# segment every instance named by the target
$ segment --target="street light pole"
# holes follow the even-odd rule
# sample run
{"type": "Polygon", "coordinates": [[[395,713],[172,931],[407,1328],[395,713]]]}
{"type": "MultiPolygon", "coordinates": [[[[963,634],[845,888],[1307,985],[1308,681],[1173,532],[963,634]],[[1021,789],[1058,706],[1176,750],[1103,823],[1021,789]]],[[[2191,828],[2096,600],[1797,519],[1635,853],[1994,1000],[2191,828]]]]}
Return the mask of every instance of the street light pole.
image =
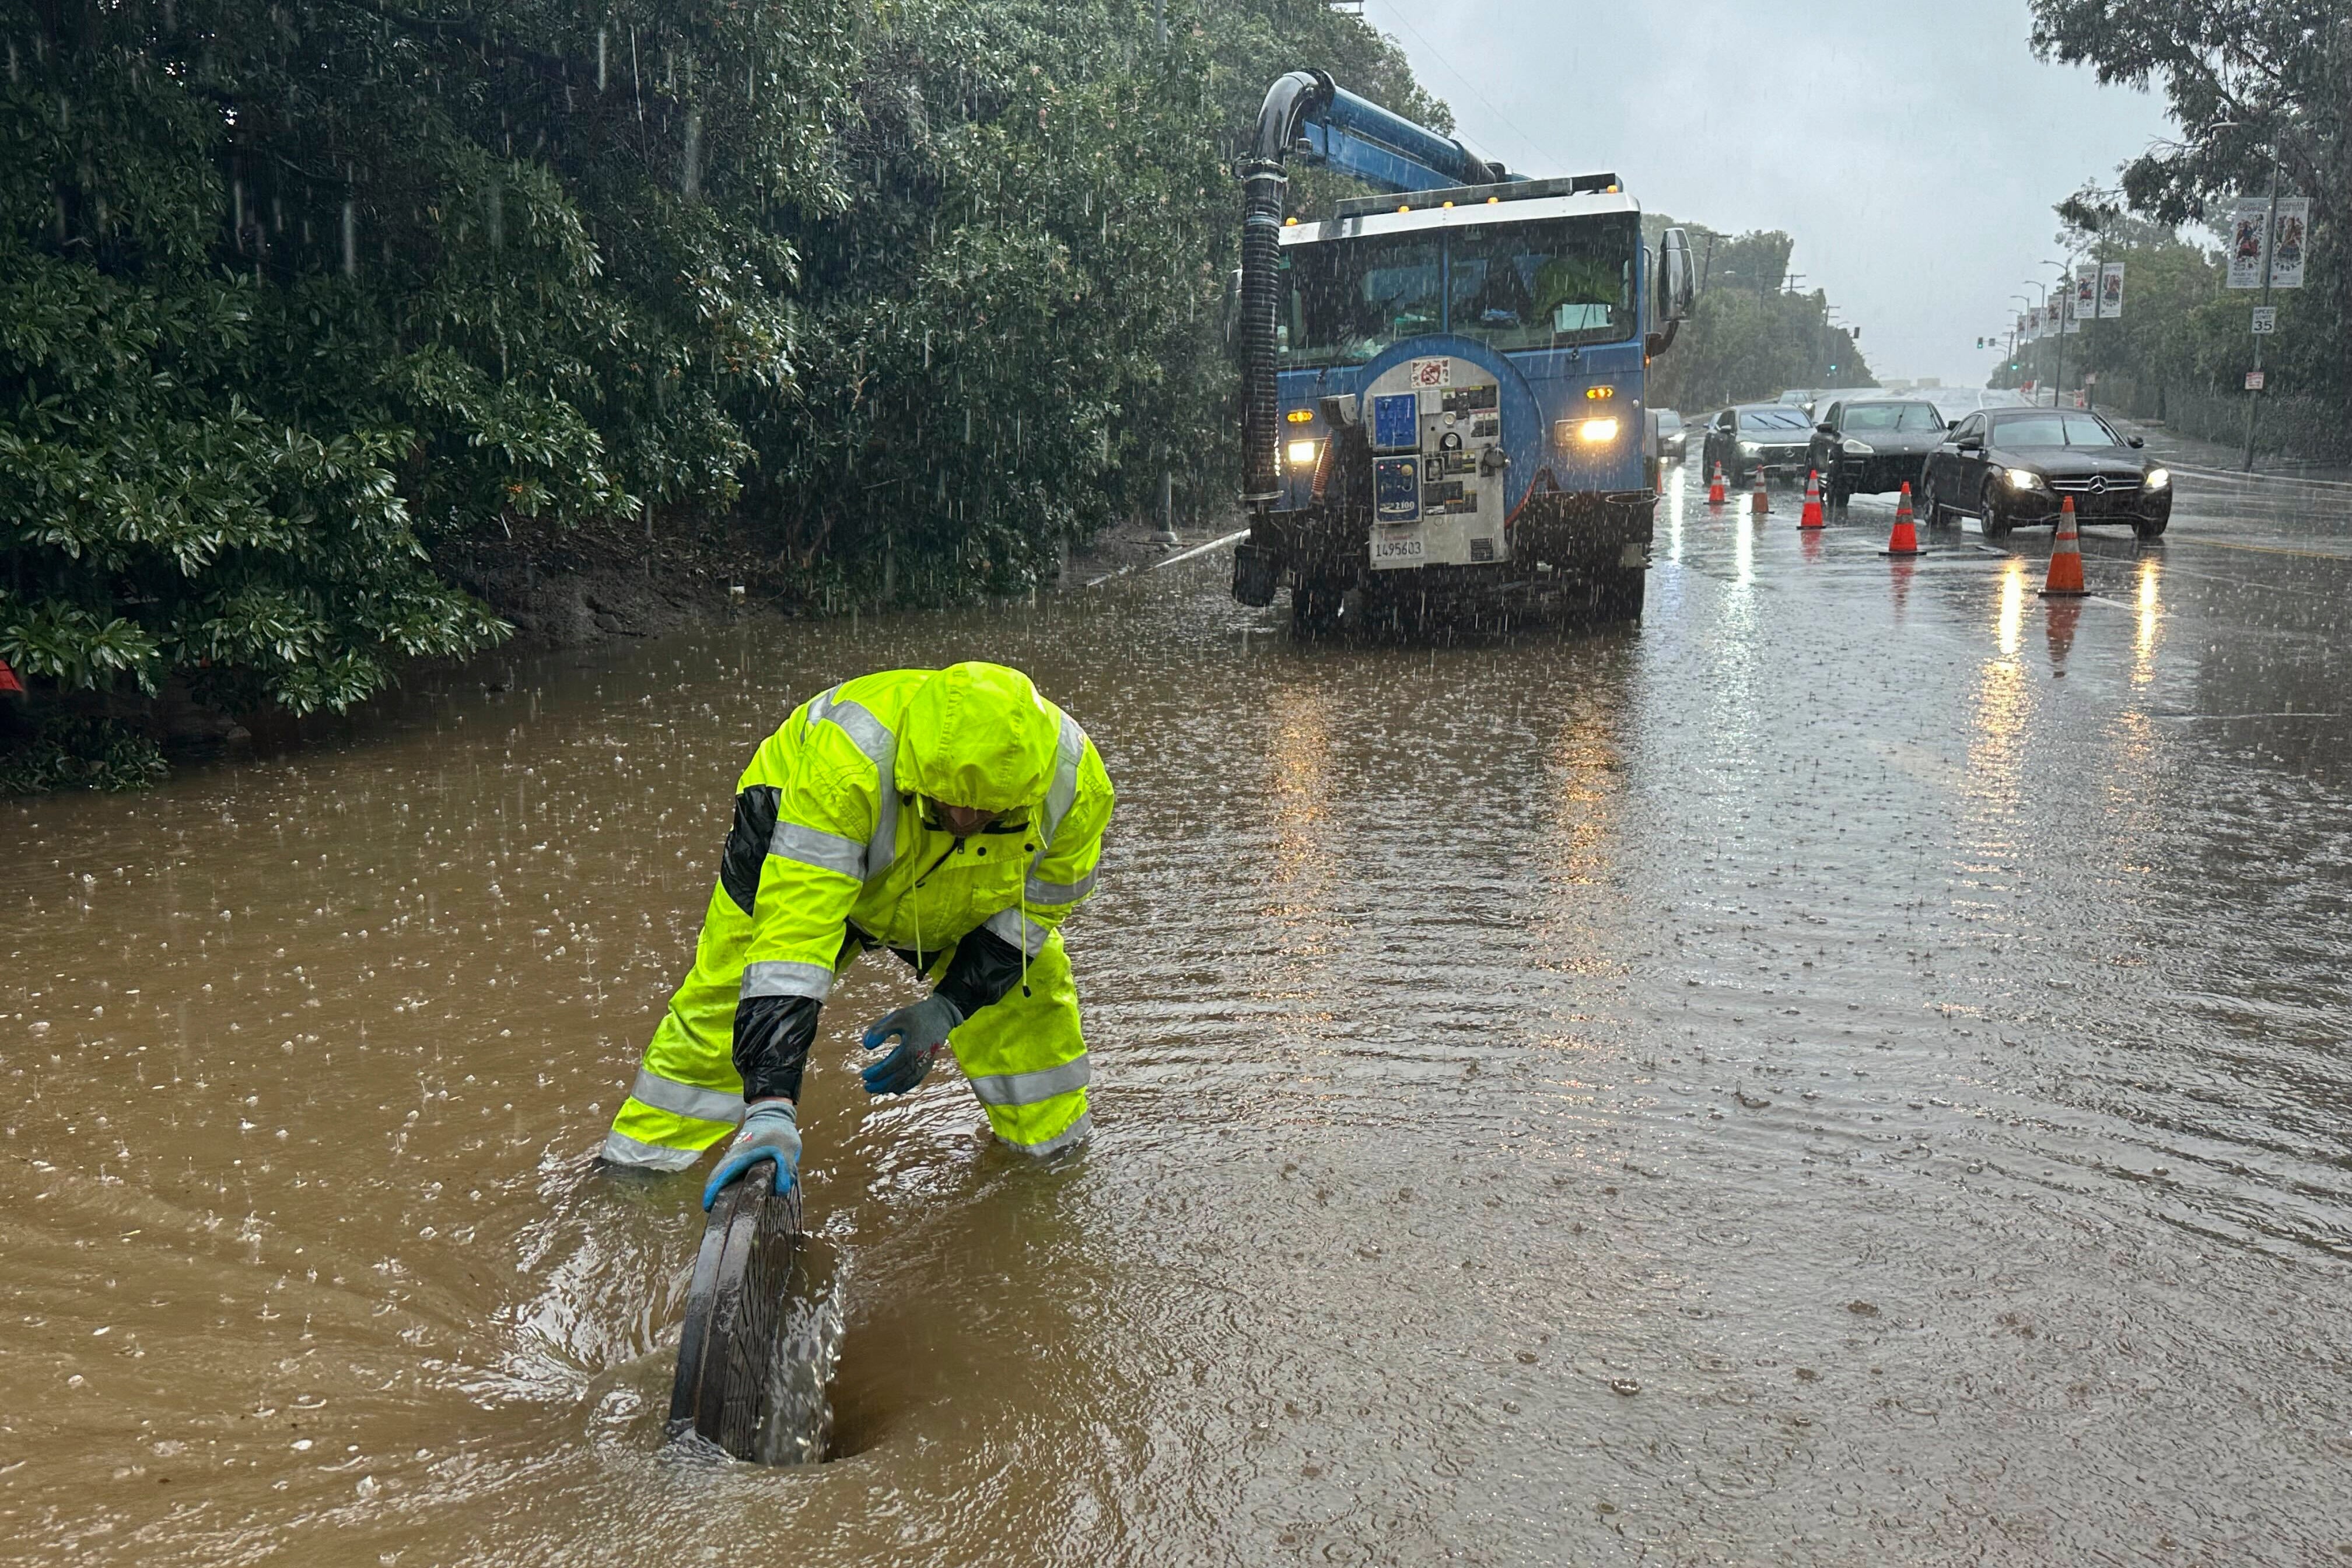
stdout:
{"type": "Polygon", "coordinates": [[[2064,341],[2068,319],[2072,313],[2074,283],[2072,274],[2073,262],[2071,257],[2066,262],[2045,260],[2044,265],[2055,266],[2061,270],[2062,279],[2060,287],[2066,291],[2062,296],[2062,306],[2059,315],[2056,354],[2056,368],[2053,373],[2053,409],[2059,409],[2063,387],[2064,341]]]}
{"type": "MultiPolygon", "coordinates": [[[[2266,226],[2263,240],[2263,307],[2269,308],[2272,299],[2280,167],[2280,153],[2277,140],[2273,135],[2266,226]]],[[[2252,367],[2257,375],[2248,389],[2247,429],[2242,469],[2249,473],[2253,471],[2258,414],[2263,388],[2259,376],[2263,367],[2263,333],[2250,333],[2252,339],[2252,367]]]]}
{"type": "MultiPolygon", "coordinates": [[[[2046,324],[2048,286],[2036,279],[2021,280],[2028,287],[2041,290],[2042,299],[2033,305],[2034,316],[2037,331],[2046,324]]],[[[2038,371],[2036,378],[2038,384],[2038,371]]]]}

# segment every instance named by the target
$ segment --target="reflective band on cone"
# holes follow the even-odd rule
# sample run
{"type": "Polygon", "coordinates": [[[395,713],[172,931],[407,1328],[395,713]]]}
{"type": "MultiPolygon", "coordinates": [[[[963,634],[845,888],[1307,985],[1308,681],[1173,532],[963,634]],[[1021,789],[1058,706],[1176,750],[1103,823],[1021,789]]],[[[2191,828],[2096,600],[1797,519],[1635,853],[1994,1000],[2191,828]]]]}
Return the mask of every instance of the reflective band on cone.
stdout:
{"type": "Polygon", "coordinates": [[[2074,500],[2070,496],[2064,498],[2045,585],[2041,596],[2067,598],[2089,596],[2084,582],[2074,500]]]}
{"type": "Polygon", "coordinates": [[[1923,554],[1917,540],[1910,486],[1906,482],[1902,486],[1895,520],[1888,544],[1880,553],[1891,557],[1906,557],[1923,554]]]}

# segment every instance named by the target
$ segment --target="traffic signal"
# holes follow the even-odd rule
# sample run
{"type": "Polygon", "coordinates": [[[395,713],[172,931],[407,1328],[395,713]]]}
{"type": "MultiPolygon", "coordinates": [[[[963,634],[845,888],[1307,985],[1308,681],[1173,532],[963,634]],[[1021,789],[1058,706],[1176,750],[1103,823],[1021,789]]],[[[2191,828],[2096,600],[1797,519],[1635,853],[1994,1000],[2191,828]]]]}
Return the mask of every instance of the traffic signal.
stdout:
{"type": "Polygon", "coordinates": [[[1976,348],[1979,351],[1983,350],[1985,346],[1985,340],[1979,335],[1976,341],[1976,348]]]}

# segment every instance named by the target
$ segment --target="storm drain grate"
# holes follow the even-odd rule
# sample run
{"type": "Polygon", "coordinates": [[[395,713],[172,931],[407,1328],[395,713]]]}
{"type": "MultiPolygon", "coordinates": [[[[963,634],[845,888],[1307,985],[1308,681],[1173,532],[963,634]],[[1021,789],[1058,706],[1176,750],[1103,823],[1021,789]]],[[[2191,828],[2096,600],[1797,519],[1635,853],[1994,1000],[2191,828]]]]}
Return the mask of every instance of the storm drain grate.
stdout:
{"type": "Polygon", "coordinates": [[[796,1304],[801,1230],[800,1190],[796,1184],[780,1196],[773,1192],[775,1163],[763,1161],[723,1191],[709,1213],[689,1289],[669,1415],[668,1432],[674,1440],[694,1432],[737,1458],[753,1462],[819,1458],[804,1436],[776,1453],[774,1441],[763,1442],[763,1427],[773,1436],[775,1405],[814,1374],[820,1402],[827,1367],[800,1368],[788,1364],[806,1336],[790,1331],[805,1304],[796,1304]]]}

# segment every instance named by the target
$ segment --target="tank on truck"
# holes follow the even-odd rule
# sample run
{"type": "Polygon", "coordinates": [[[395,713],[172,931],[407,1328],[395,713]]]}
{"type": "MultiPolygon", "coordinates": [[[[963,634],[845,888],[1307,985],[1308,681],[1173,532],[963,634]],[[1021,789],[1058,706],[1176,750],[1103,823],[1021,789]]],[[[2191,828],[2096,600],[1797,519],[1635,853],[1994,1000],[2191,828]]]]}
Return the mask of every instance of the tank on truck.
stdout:
{"type": "Polygon", "coordinates": [[[1611,174],[1536,182],[1341,89],[1325,72],[1301,71],[1281,78],[1268,93],[1250,150],[1236,167],[1244,189],[1241,265],[1230,287],[1228,322],[1243,375],[1244,495],[1253,536],[1235,554],[1235,597],[1260,605],[1288,583],[1296,622],[1311,625],[1370,573],[1388,595],[1517,593],[1561,570],[1547,554],[1588,568],[1601,558],[1622,599],[1623,572],[1645,570],[1655,480],[1647,460],[1642,367],[1670,345],[1692,295],[1688,245],[1673,228],[1654,257],[1641,244],[1639,209],[1611,174]],[[1304,226],[1287,212],[1292,163],[1346,172],[1382,195],[1340,202],[1330,218],[1304,226]],[[1567,489],[1616,508],[1610,528],[1558,520],[1552,495],[1567,489]],[[1421,303],[1401,307],[1378,274],[1400,246],[1412,250],[1421,303]],[[1323,329],[1332,316],[1347,321],[1344,344],[1323,329]],[[1528,521],[1530,486],[1546,498],[1528,521]]]}

